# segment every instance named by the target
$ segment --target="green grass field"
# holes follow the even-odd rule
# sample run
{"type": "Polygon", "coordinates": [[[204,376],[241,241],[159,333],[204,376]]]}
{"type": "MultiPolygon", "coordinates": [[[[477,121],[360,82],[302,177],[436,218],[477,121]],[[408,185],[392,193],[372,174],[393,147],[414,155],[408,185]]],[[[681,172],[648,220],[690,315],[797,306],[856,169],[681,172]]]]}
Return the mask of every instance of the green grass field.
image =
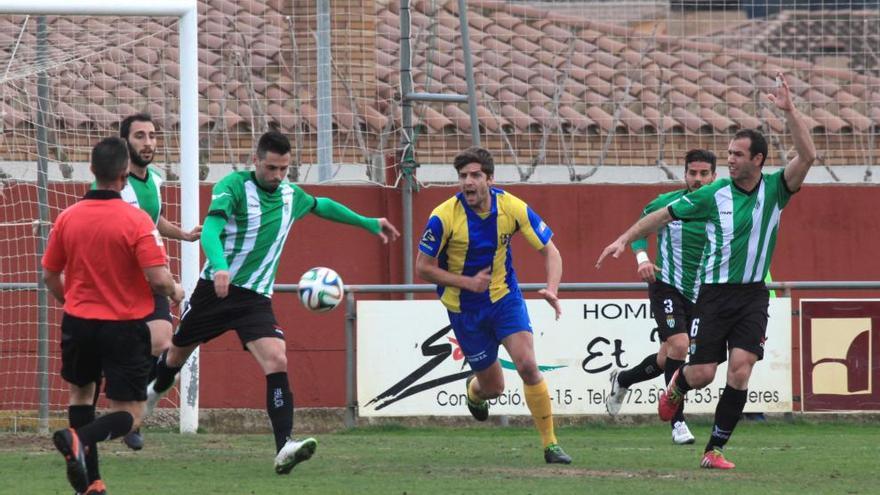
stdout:
{"type": "MultiPolygon", "coordinates": [[[[169,493],[182,494],[426,494],[514,494],[623,493],[627,494],[744,493],[764,495],[776,493],[814,493],[859,494],[880,493],[877,460],[880,456],[880,424],[809,422],[741,422],[725,453],[738,467],[729,473],[699,469],[699,458],[710,427],[705,421],[690,425],[698,441],[693,446],[673,446],[666,425],[595,425],[559,428],[559,440],[575,461],[571,466],[549,466],[544,463],[534,430],[516,427],[438,428],[371,427],[317,436],[319,444],[316,456],[286,476],[275,475],[272,469],[272,444],[271,435],[185,435],[148,429],[144,451],[133,453],[116,441],[102,444],[102,474],[112,495],[169,493]]],[[[62,462],[47,436],[0,433],[0,494],[71,494],[62,462]]]]}

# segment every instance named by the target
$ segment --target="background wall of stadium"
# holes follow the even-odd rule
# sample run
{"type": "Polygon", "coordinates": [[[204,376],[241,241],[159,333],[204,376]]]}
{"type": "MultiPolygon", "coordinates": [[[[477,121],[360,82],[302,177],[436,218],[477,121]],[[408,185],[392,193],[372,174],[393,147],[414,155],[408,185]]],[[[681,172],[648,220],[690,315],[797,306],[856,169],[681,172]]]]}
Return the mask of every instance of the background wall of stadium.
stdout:
{"type": "MultiPolygon", "coordinates": [[[[880,278],[880,264],[865,264],[876,254],[876,232],[880,232],[877,187],[856,186],[822,186],[807,185],[783,213],[782,232],[771,269],[774,280],[875,280],[880,278]]],[[[644,203],[670,186],[506,186],[529,203],[555,231],[554,240],[565,258],[564,282],[637,282],[632,256],[607,263],[600,273],[592,267],[601,249],[637,218],[644,203]]],[[[312,314],[303,309],[293,294],[275,294],[275,311],[286,333],[291,376],[298,407],[336,407],[344,405],[344,312],[338,309],[328,314],[312,314]]],[[[295,226],[278,274],[278,283],[294,283],[305,269],[319,265],[334,267],[348,284],[397,283],[402,280],[400,243],[386,247],[368,233],[308,216],[295,226]]],[[[201,408],[263,408],[265,400],[264,382],[253,360],[244,353],[232,332],[202,348],[201,408]]],[[[332,197],[367,215],[384,215],[400,226],[399,191],[374,187],[306,186],[311,194],[332,197]]],[[[520,239],[513,240],[516,271],[521,281],[538,283],[544,279],[540,257],[520,239]]],[[[456,188],[423,188],[414,198],[415,231],[420,234],[421,226],[435,205],[456,192],[456,188]]],[[[800,393],[800,351],[797,319],[794,315],[792,340],[795,410],[800,393]]],[[[800,297],[879,297],[877,292],[862,291],[836,292],[806,291],[793,294],[793,308],[798,308],[800,297]]],[[[0,366],[15,369],[17,360],[35,349],[14,349],[15,356],[0,356],[0,366]]],[[[51,313],[51,352],[58,352],[58,314],[51,313]]],[[[53,194],[82,194],[84,186],[54,186],[53,194]]],[[[619,293],[570,293],[570,297],[627,297],[619,293]]],[[[210,186],[204,185],[201,192],[201,211],[207,211],[210,186]]],[[[176,191],[169,186],[165,192],[169,205],[179,205],[176,191]]],[[[21,292],[21,297],[34,299],[17,307],[34,307],[35,295],[21,292]]],[[[18,227],[1,227],[0,235],[22,238],[9,230],[18,227]]],[[[0,279],[10,281],[15,274],[0,268],[0,279]]],[[[168,209],[168,218],[179,218],[179,212],[168,209]]],[[[381,299],[380,295],[365,295],[360,298],[381,299]]],[[[61,403],[61,397],[52,397],[52,403],[61,403]]]]}

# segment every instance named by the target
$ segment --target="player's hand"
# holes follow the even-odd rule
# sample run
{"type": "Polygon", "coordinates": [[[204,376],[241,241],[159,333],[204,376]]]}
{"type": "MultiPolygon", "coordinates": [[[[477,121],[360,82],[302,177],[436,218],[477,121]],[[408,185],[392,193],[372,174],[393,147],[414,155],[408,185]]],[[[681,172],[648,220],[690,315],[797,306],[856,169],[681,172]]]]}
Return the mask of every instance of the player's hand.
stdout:
{"type": "Polygon", "coordinates": [[[224,270],[215,272],[214,277],[214,285],[215,293],[218,298],[224,298],[228,295],[229,289],[230,277],[229,272],[224,270]]]}
{"type": "Polygon", "coordinates": [[[600,268],[603,261],[609,254],[614,258],[618,258],[625,249],[625,244],[622,240],[618,239],[613,243],[607,246],[603,251],[599,257],[595,265],[596,269],[600,268]]]}
{"type": "Polygon", "coordinates": [[[562,313],[561,308],[560,301],[556,293],[547,289],[542,289],[537,292],[554,308],[555,312],[555,319],[558,321],[562,313]]]}
{"type": "Polygon", "coordinates": [[[649,261],[648,262],[644,262],[638,265],[637,272],[642,280],[646,282],[652,283],[656,281],[656,273],[660,271],[659,267],[649,261]]]}
{"type": "Polygon", "coordinates": [[[385,218],[379,218],[380,231],[378,234],[382,240],[384,244],[396,240],[400,235],[398,231],[393,224],[392,224],[385,218]]]}
{"type": "Polygon", "coordinates": [[[470,286],[469,291],[477,293],[481,293],[488,290],[491,280],[491,267],[486,267],[471,277],[470,278],[470,286]]]}
{"type": "Polygon", "coordinates": [[[778,85],[772,93],[767,94],[769,101],[775,104],[777,108],[785,112],[791,112],[794,108],[791,97],[791,91],[787,81],[783,73],[779,71],[776,76],[778,85]]]}
{"type": "Polygon", "coordinates": [[[183,288],[180,283],[175,283],[173,294],[170,296],[171,302],[178,307],[185,297],[185,293],[183,288]]]}
{"type": "Polygon", "coordinates": [[[202,225],[198,225],[188,233],[184,233],[183,240],[186,241],[191,242],[195,241],[199,239],[202,231],[202,225]]]}

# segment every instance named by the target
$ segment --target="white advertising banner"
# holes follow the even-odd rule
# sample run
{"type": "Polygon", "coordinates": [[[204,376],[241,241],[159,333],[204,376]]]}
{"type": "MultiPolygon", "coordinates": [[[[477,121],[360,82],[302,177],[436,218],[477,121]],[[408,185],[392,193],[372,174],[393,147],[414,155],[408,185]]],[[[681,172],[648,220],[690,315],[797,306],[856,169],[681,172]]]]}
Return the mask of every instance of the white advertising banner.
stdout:
{"type": "MultiPolygon", "coordinates": [[[[358,301],[357,306],[357,389],[360,416],[444,416],[469,415],[465,403],[465,378],[471,373],[449,324],[447,313],[440,301],[358,301]]],[[[606,414],[604,402],[609,390],[609,377],[612,370],[630,368],[658,350],[659,342],[647,300],[631,299],[562,300],[563,316],[555,322],[552,309],[545,301],[532,299],[527,304],[534,331],[537,362],[546,379],[555,415],[606,414]]],[[[764,360],[756,364],[750,382],[745,412],[790,412],[792,408],[791,348],[791,307],[789,298],[771,298],[764,360]]],[[[521,381],[503,347],[499,351],[499,359],[504,371],[506,386],[503,395],[490,401],[492,414],[528,415],[521,381]]],[[[657,399],[665,384],[661,376],[631,387],[620,414],[655,414],[657,399]]],[[[726,363],[719,366],[713,384],[688,393],[685,412],[710,413],[714,411],[726,381],[726,363]]]]}

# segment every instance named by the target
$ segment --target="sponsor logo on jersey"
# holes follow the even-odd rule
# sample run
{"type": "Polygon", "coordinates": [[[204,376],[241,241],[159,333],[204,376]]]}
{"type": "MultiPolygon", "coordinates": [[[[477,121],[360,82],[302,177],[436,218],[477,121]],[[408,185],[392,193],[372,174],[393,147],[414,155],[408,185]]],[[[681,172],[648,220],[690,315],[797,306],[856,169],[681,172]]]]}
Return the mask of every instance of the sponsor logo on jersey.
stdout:
{"type": "Polygon", "coordinates": [[[431,230],[426,230],[423,235],[421,239],[420,243],[430,247],[431,244],[436,243],[436,238],[431,230]]]}

